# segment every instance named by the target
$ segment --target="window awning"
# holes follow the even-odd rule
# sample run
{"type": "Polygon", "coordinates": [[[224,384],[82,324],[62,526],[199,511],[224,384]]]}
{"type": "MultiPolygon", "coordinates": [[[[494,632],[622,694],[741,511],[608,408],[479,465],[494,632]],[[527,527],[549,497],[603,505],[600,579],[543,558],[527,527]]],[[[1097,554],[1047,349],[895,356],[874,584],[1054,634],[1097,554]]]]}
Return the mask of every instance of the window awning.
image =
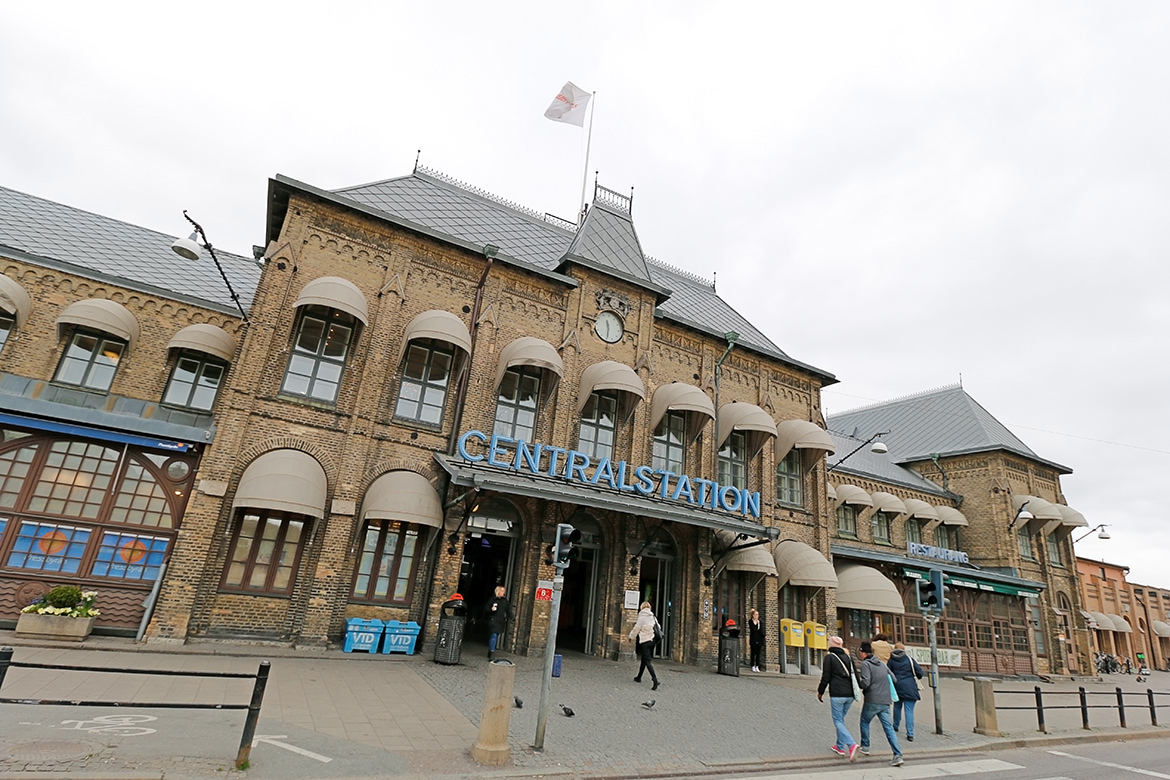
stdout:
{"type": "Polygon", "coordinates": [[[70,324],[103,332],[125,340],[131,349],[140,333],[140,327],[134,315],[125,307],[113,301],[105,299],[87,299],[73,303],[61,312],[57,319],[59,336],[66,325],[70,324]]]}
{"type": "Polygon", "coordinates": [[[355,317],[364,325],[368,323],[368,310],[365,296],[354,284],[340,277],[328,276],[315,279],[305,285],[294,304],[294,308],[310,305],[318,305],[343,311],[355,317]]]}
{"type": "Polygon", "coordinates": [[[362,501],[359,518],[365,520],[390,520],[439,528],[443,527],[443,510],[437,493],[426,478],[412,471],[394,471],[380,475],[368,488],[362,501]]]}
{"type": "Polygon", "coordinates": [[[643,401],[645,400],[645,392],[643,383],[634,370],[627,365],[613,361],[604,361],[587,366],[582,373],[578,402],[578,414],[583,410],[592,393],[601,390],[613,390],[630,394],[643,401]]]}
{"type": "Polygon", "coordinates": [[[969,524],[967,518],[958,510],[948,506],[937,505],[933,507],[943,525],[967,527],[969,524]]]}
{"type": "Polygon", "coordinates": [[[751,539],[741,540],[740,535],[730,531],[719,530],[716,534],[719,544],[725,551],[724,556],[717,561],[717,568],[721,570],[753,572],[770,576],[777,576],[777,569],[767,544],[760,544],[726,552],[730,548],[751,542],[751,539]]]}
{"type": "Polygon", "coordinates": [[[1116,631],[1123,633],[1132,633],[1132,628],[1127,620],[1123,617],[1114,613],[1104,613],[1112,622],[1116,631]]]}
{"type": "Polygon", "coordinates": [[[836,572],[831,563],[816,549],[805,543],[794,540],[782,540],[772,552],[779,580],[778,587],[783,587],[787,584],[805,587],[818,587],[835,588],[839,586],[836,572]]]}
{"type": "Polygon", "coordinates": [[[1090,611],[1089,613],[1093,622],[1096,623],[1098,629],[1106,631],[1111,631],[1116,630],[1114,623],[1111,617],[1107,614],[1095,611],[1090,611]]]}
{"type": "Polygon", "coordinates": [[[1084,610],[1080,610],[1080,613],[1086,621],[1088,628],[1092,629],[1095,628],[1100,628],[1095,617],[1095,613],[1084,610]]]}
{"type": "Polygon", "coordinates": [[[842,484],[835,487],[836,498],[838,506],[843,505],[865,506],[872,507],[873,503],[872,499],[868,493],[860,487],[849,484],[842,484]]]}
{"type": "Polygon", "coordinates": [[[1086,518],[1078,511],[1068,506],[1056,504],[1056,507],[1063,519],[1062,525],[1070,528],[1081,527],[1088,527],[1089,524],[1086,518]]]}
{"type": "Polygon", "coordinates": [[[917,499],[909,498],[904,501],[908,515],[917,519],[931,521],[942,521],[935,508],[924,501],[917,499]]]}
{"type": "Polygon", "coordinates": [[[847,564],[836,568],[838,583],[836,594],[837,608],[841,607],[902,615],[905,611],[900,593],[894,583],[874,568],[862,565],[851,565],[847,564]]]}
{"type": "Polygon", "coordinates": [[[745,431],[749,437],[749,454],[753,455],[759,451],[767,437],[777,437],[777,425],[767,412],[758,406],[750,403],[733,402],[722,406],[718,412],[716,449],[721,448],[733,431],[745,431]]]}
{"type": "Polygon", "coordinates": [[[828,432],[811,422],[804,420],[793,419],[780,422],[776,427],[777,432],[774,444],[774,453],[777,464],[782,461],[794,447],[802,452],[802,465],[805,471],[811,470],[819,458],[834,454],[835,449],[828,432]]]}
{"type": "Polygon", "coordinates": [[[168,344],[168,350],[175,349],[189,350],[202,353],[216,357],[230,363],[235,355],[236,345],[234,337],[221,328],[210,324],[200,323],[187,326],[176,333],[168,344]]]}
{"type": "Polygon", "coordinates": [[[826,491],[828,500],[836,503],[838,499],[835,487],[831,484],[827,483],[826,487],[827,489],[826,491]]]}
{"type": "Polygon", "coordinates": [[[1170,637],[1170,624],[1157,620],[1153,620],[1151,623],[1151,627],[1155,635],[1159,637],[1170,637]]]}
{"type": "Polygon", "coordinates": [[[880,491],[877,491],[870,494],[873,506],[876,511],[899,515],[907,513],[907,509],[902,500],[889,493],[880,491]]]}
{"type": "Polygon", "coordinates": [[[1015,494],[1012,499],[1014,509],[1018,512],[1022,508],[1034,517],[1027,522],[1028,530],[1032,533],[1050,530],[1063,522],[1063,516],[1054,504],[1036,496],[1024,494],[1015,494]],[[1049,527],[1050,522],[1054,525],[1049,527]]]}
{"type": "Polygon", "coordinates": [[[14,316],[18,327],[22,326],[31,311],[31,298],[22,285],[0,272],[0,309],[14,316]]]}
{"type": "Polygon", "coordinates": [[[411,341],[419,339],[433,339],[451,344],[467,354],[471,353],[471,340],[469,332],[465,323],[452,313],[441,310],[429,310],[416,315],[407,326],[401,344],[399,362],[411,341]]]}
{"type": "Polygon", "coordinates": [[[250,507],[286,511],[319,519],[324,517],[327,494],[327,480],[323,467],[311,456],[298,450],[280,449],[270,451],[253,460],[242,474],[232,505],[233,509],[250,507]]]}
{"type": "Polygon", "coordinates": [[[695,386],[680,382],[673,382],[659,387],[654,391],[651,402],[650,427],[651,432],[655,431],[661,421],[668,411],[677,411],[684,412],[688,419],[688,427],[696,431],[707,421],[702,418],[715,419],[715,409],[713,403],[701,389],[695,386]]]}
{"type": "MultiPolygon", "coordinates": [[[[548,342],[538,338],[525,336],[512,340],[501,350],[497,367],[496,386],[498,388],[508,369],[517,366],[527,366],[537,368],[555,375],[554,383],[558,382],[563,375],[563,362],[555,347],[548,342]]],[[[552,390],[542,388],[542,393],[546,395],[552,390]]]]}

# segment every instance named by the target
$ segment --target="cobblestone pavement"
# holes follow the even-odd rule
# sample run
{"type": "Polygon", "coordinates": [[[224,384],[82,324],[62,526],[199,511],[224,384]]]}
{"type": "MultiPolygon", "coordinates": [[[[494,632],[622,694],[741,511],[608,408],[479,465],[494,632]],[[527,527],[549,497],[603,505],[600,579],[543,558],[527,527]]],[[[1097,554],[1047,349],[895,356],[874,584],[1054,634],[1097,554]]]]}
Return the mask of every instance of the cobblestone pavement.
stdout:
{"type": "MultiPolygon", "coordinates": [[[[613,777],[702,774],[834,764],[842,761],[828,752],[834,736],[827,706],[815,700],[816,678],[769,673],[726,677],[709,668],[658,662],[661,689],[651,692],[649,679],[634,683],[635,664],[566,653],[561,677],[552,680],[550,703],[570,705],[576,715],[567,718],[554,706],[549,715],[543,752],[534,750],[543,659],[500,655],[516,663],[515,692],[525,706],[510,711],[511,764],[499,768],[478,766],[468,753],[477,736],[488,666],[485,647],[466,645],[460,665],[434,664],[428,656],[377,656],[202,642],[163,650],[119,639],[92,637],[82,646],[23,646],[0,630],[0,645],[17,644],[17,660],[113,667],[254,672],[261,657],[272,660],[272,674],[257,731],[332,760],[327,763],[268,743],[257,746],[248,772],[236,772],[232,765],[243,721],[242,711],[143,710],[158,717],[156,734],[142,738],[81,731],[65,724],[109,714],[111,709],[0,705],[0,780],[64,773],[94,780],[223,777],[290,780],[299,778],[572,776],[613,777]]],[[[145,701],[247,701],[250,682],[101,675],[68,675],[13,668],[4,684],[3,697],[145,701]]],[[[977,749],[1036,737],[1034,712],[1001,711],[999,724],[1007,739],[994,739],[973,734],[972,684],[957,678],[943,678],[945,734],[936,736],[930,688],[917,708],[916,740],[902,743],[908,763],[921,754],[977,749]]],[[[1116,712],[1093,712],[1093,740],[1150,730],[1148,712],[1133,703],[1127,732],[1117,728],[1116,712]]],[[[1092,691],[1170,689],[1170,675],[1160,672],[1145,686],[1121,676],[1083,684],[1092,691]]],[[[1053,710],[1047,718],[1055,739],[1084,739],[1076,710],[1053,710]]],[[[873,757],[862,761],[884,766],[890,752],[876,727],[873,757]]],[[[1076,684],[1042,684],[1046,695],[1076,690],[1076,684]]],[[[1036,683],[1003,681],[995,688],[1030,691],[1036,683]]],[[[1006,704],[1021,704],[1029,698],[1019,695],[1006,704]]],[[[855,709],[848,721],[857,736],[855,709]]]]}

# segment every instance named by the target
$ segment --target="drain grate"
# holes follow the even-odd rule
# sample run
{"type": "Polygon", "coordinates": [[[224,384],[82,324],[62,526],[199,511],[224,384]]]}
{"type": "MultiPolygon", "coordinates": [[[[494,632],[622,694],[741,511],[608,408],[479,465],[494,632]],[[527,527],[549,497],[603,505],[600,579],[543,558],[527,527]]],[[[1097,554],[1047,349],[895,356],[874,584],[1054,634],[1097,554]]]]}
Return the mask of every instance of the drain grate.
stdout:
{"type": "Polygon", "coordinates": [[[88,742],[72,740],[64,741],[41,740],[17,743],[4,747],[1,755],[7,760],[35,763],[48,762],[69,762],[83,759],[100,751],[100,746],[88,742]]]}

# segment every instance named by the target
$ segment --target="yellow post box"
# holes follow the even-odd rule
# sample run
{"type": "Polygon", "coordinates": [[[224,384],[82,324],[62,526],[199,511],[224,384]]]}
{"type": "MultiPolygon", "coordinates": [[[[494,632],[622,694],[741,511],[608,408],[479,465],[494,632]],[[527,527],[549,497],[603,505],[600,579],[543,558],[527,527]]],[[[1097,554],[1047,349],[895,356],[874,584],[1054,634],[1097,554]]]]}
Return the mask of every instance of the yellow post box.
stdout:
{"type": "Polygon", "coordinates": [[[781,630],[783,637],[785,646],[798,647],[805,647],[805,624],[796,620],[785,618],[781,620],[781,630]]]}
{"type": "Polygon", "coordinates": [[[817,623],[812,621],[806,621],[803,626],[808,648],[824,650],[828,648],[828,644],[827,629],[826,625],[817,623]]]}

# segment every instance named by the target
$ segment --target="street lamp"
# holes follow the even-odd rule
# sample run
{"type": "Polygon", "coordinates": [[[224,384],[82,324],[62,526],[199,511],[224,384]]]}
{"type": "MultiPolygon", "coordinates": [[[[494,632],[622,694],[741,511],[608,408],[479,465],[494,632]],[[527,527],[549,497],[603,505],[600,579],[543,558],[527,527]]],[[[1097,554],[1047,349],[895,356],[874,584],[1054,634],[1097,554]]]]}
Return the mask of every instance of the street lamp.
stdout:
{"type": "Polygon", "coordinates": [[[868,445],[872,444],[870,451],[876,454],[884,454],[888,452],[888,447],[880,438],[891,433],[891,429],[886,431],[875,433],[863,442],[856,448],[827,468],[826,473],[830,472],[868,445]]]}
{"type": "Polygon", "coordinates": [[[1025,523],[1029,522],[1034,519],[1034,515],[1025,508],[1030,501],[1024,501],[1021,505],[1008,527],[1009,533],[1018,521],[1025,523]]]}
{"type": "Polygon", "coordinates": [[[227,288],[231,298],[239,310],[245,323],[251,323],[221,264],[205,234],[203,228],[188,215],[185,209],[183,215],[195,229],[188,238],[179,238],[170,246],[174,252],[185,259],[192,261],[199,261],[202,247],[207,249],[227,288]],[[197,239],[202,240],[201,245],[197,239]]]}
{"type": "Polygon", "coordinates": [[[1107,540],[1111,538],[1110,534],[1105,529],[1108,524],[1100,524],[1091,529],[1083,535],[1073,540],[1074,544],[1086,538],[1094,532],[1100,529],[1100,533],[1096,537],[1103,540],[1107,540]]]}

